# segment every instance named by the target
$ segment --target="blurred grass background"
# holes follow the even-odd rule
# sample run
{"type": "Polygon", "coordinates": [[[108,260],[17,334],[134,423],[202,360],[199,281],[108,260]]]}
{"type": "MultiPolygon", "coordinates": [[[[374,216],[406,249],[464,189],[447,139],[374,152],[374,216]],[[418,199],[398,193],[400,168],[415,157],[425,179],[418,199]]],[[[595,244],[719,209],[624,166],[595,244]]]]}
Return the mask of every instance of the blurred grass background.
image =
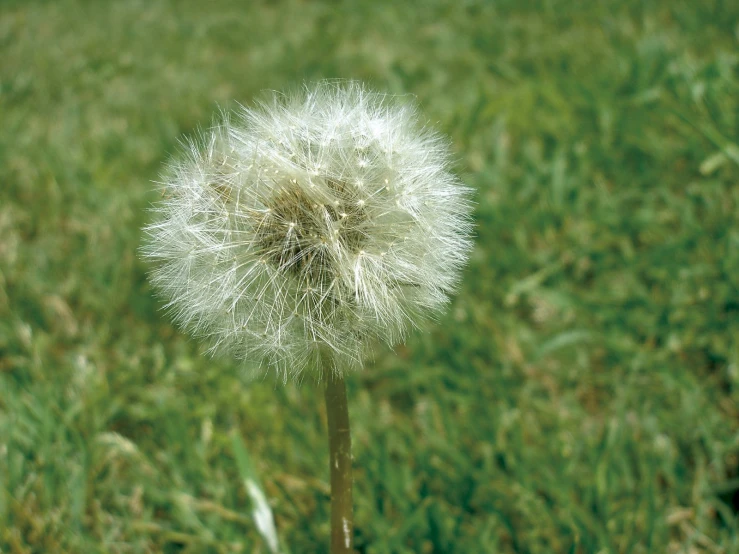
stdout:
{"type": "Polygon", "coordinates": [[[359,78],[390,92],[415,94],[431,123],[452,137],[463,179],[477,190],[477,245],[460,294],[441,324],[391,353],[379,349],[375,362],[349,380],[355,456],[357,546],[360,553],[738,553],[739,532],[739,3],[726,1],[518,1],[314,2],[2,0],[0,12],[0,553],[220,553],[269,551],[255,528],[232,444],[241,437],[273,508],[284,553],[325,552],[328,534],[328,468],[322,396],[315,386],[250,381],[228,360],[207,360],[198,345],[173,329],[153,298],[137,251],[160,166],[177,148],[178,138],[208,124],[217,108],[249,102],[259,91],[326,77],[359,78]]]}

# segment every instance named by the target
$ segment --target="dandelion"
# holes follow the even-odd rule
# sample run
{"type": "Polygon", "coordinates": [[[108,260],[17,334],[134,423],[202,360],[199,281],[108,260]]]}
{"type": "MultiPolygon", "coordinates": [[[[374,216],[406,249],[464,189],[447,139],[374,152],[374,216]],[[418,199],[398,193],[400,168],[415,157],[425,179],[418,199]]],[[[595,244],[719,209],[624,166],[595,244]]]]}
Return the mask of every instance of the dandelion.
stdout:
{"type": "MultiPolygon", "coordinates": [[[[414,104],[375,92],[356,82],[323,82],[289,94],[273,94],[253,108],[243,108],[188,144],[186,156],[172,163],[162,183],[163,200],[155,207],[156,221],[146,228],[148,239],[143,254],[156,265],[150,276],[178,325],[209,343],[211,352],[229,353],[285,380],[311,374],[325,381],[330,424],[347,429],[344,462],[351,464],[348,451],[348,419],[332,420],[332,410],[346,411],[345,374],[362,366],[373,343],[397,344],[412,329],[445,308],[471,247],[470,193],[450,171],[448,144],[439,134],[420,123],[414,104]]],[[[351,518],[335,521],[343,538],[351,537],[351,518]]]]}

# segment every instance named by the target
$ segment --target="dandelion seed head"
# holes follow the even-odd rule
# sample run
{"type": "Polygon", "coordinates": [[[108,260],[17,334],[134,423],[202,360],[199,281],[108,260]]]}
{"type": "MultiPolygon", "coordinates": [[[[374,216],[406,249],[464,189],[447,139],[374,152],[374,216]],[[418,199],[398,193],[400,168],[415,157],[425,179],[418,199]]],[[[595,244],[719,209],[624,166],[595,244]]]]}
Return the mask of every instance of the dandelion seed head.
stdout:
{"type": "Polygon", "coordinates": [[[343,372],[360,368],[371,344],[379,339],[391,345],[401,341],[409,330],[440,311],[448,302],[471,247],[470,192],[450,171],[448,144],[439,134],[420,124],[414,104],[368,90],[357,82],[322,82],[287,95],[275,93],[254,107],[241,109],[187,144],[185,155],[172,162],[161,183],[168,195],[154,208],[155,221],[146,228],[148,240],[142,251],[153,264],[151,279],[178,324],[210,344],[210,351],[228,353],[277,372],[284,379],[321,367],[317,360],[329,360],[334,371],[343,372]]]}

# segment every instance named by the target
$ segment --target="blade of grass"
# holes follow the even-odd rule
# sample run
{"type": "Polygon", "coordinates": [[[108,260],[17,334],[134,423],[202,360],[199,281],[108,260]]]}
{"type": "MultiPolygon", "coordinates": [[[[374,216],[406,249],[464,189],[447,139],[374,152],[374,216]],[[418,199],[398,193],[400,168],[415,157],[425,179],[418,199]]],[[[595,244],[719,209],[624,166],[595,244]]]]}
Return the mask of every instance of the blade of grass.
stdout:
{"type": "Polygon", "coordinates": [[[272,512],[258,479],[245,445],[239,433],[235,431],[231,433],[232,446],[238,470],[252,503],[252,517],[259,533],[265,541],[271,553],[276,554],[280,553],[278,538],[272,512]]]}

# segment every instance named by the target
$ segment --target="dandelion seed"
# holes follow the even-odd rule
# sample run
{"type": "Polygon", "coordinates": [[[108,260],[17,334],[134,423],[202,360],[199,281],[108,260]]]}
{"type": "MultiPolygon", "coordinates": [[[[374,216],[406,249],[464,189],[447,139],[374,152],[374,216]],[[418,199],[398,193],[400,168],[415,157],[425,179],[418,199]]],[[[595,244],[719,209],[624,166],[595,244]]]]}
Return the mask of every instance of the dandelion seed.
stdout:
{"type": "Polygon", "coordinates": [[[357,83],[325,82],[292,94],[274,94],[253,108],[245,108],[207,131],[199,140],[192,141],[185,155],[171,164],[162,184],[163,200],[155,207],[156,221],[147,227],[148,240],[143,252],[155,265],[150,277],[179,325],[210,343],[213,352],[224,352],[274,371],[284,379],[322,368],[319,357],[338,373],[360,368],[371,344],[379,340],[392,345],[403,339],[408,331],[446,306],[470,247],[470,193],[449,170],[450,161],[446,141],[420,123],[414,105],[372,92],[357,83]],[[399,242],[405,246],[386,255],[388,249],[399,242]]]}

